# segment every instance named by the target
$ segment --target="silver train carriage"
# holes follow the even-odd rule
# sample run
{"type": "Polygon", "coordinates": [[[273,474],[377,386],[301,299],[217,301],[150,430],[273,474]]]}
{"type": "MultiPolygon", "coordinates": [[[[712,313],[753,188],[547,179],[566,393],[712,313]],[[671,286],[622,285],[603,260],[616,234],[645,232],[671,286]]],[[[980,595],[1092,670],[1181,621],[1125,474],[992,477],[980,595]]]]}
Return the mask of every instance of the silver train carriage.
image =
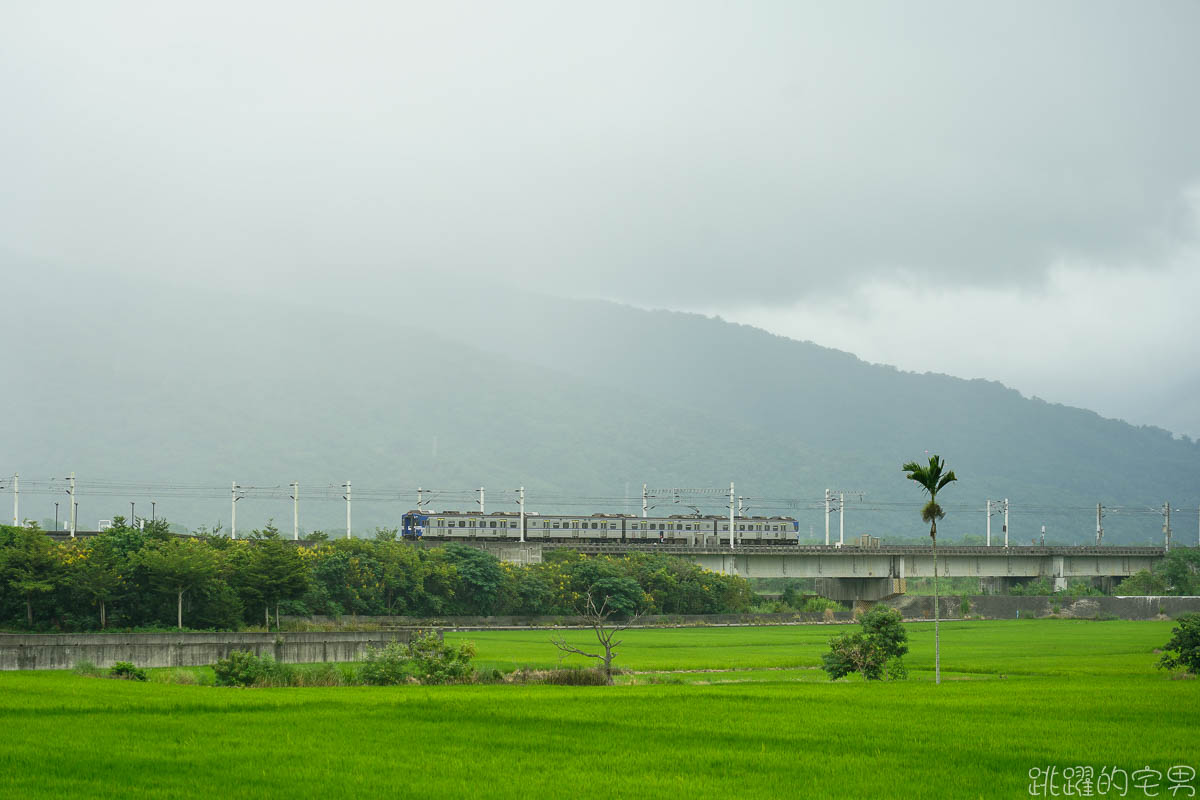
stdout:
{"type": "MultiPolygon", "coordinates": [[[[729,517],[710,515],[680,515],[640,517],[620,514],[564,515],[540,514],[526,513],[524,539],[533,542],[615,542],[681,544],[696,546],[715,546],[729,542],[729,517]]],[[[440,512],[410,511],[403,516],[402,537],[409,539],[425,538],[448,541],[468,539],[491,541],[515,541],[521,539],[520,516],[515,511],[486,514],[451,511],[440,512]]],[[[793,517],[736,517],[735,541],[747,544],[796,544],[799,524],[793,517]]]]}

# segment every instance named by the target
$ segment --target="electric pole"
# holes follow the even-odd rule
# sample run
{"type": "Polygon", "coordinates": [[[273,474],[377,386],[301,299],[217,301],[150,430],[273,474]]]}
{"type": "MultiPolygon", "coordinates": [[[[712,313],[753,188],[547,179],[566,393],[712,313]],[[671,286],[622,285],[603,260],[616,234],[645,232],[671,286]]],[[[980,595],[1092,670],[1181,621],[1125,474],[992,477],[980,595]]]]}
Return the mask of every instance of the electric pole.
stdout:
{"type": "Polygon", "coordinates": [[[525,540],[525,491],[523,486],[518,488],[519,520],[519,541],[523,543],[525,540]]]}
{"type": "Polygon", "coordinates": [[[648,514],[647,489],[647,485],[644,482],[642,492],[642,517],[646,518],[648,514]]]}
{"type": "Polygon", "coordinates": [[[1007,549],[1009,546],[1009,501],[1006,497],[1003,501],[1003,511],[1004,517],[1003,528],[1005,544],[1004,545],[1007,549]]]}
{"type": "Polygon", "coordinates": [[[734,484],[731,480],[729,494],[729,514],[730,536],[730,546],[731,550],[735,549],[735,493],[734,484]]]}
{"type": "Polygon", "coordinates": [[[839,499],[838,503],[839,511],[839,541],[838,546],[841,547],[844,543],[844,507],[845,497],[844,492],[839,494],[839,499]]]}
{"type": "Polygon", "coordinates": [[[134,501],[131,501],[131,513],[129,523],[129,528],[136,528],[135,503],[134,501]]]}
{"type": "Polygon", "coordinates": [[[824,505],[825,509],[825,544],[827,547],[830,543],[830,525],[829,516],[831,512],[830,505],[831,497],[829,489],[825,489],[824,505]]]}
{"type": "Polygon", "coordinates": [[[156,521],[156,501],[152,500],[151,502],[152,508],[152,523],[156,521]]]}
{"type": "Polygon", "coordinates": [[[345,491],[344,498],[346,501],[346,539],[352,538],[351,516],[351,481],[347,480],[343,485],[345,491]]]}
{"type": "Polygon", "coordinates": [[[294,540],[298,540],[298,510],[299,488],[298,482],[294,481],[291,483],[292,493],[290,496],[293,501],[293,536],[294,540]]]}
{"type": "Polygon", "coordinates": [[[481,516],[485,514],[485,487],[481,487],[477,490],[479,495],[477,502],[480,508],[480,512],[481,516]]]}
{"type": "Polygon", "coordinates": [[[1164,538],[1164,552],[1169,552],[1171,541],[1171,532],[1170,519],[1171,509],[1168,502],[1163,505],[1162,511],[1164,518],[1163,528],[1164,538]]]}
{"type": "Polygon", "coordinates": [[[742,519],[743,515],[743,497],[738,495],[737,517],[742,519]]]}
{"type": "Polygon", "coordinates": [[[987,546],[991,547],[991,519],[993,515],[1000,513],[1004,508],[1006,501],[993,501],[989,499],[986,504],[986,514],[987,518],[986,531],[986,542],[987,546]],[[995,510],[992,509],[995,505],[995,510]]]}
{"type": "Polygon", "coordinates": [[[77,503],[75,502],[76,480],[74,471],[68,476],[69,486],[67,492],[70,497],[70,508],[69,506],[70,521],[69,526],[71,538],[75,538],[77,522],[77,503]]]}
{"type": "Polygon", "coordinates": [[[13,480],[13,521],[12,525],[15,527],[20,524],[19,517],[19,473],[14,473],[13,480]]]}
{"type": "Polygon", "coordinates": [[[1098,503],[1096,509],[1096,546],[1098,547],[1102,545],[1103,535],[1103,525],[1102,527],[1103,509],[1102,504],[1098,503]]]}
{"type": "Polygon", "coordinates": [[[241,492],[241,488],[234,480],[231,484],[231,539],[236,540],[236,526],[237,522],[236,517],[236,503],[245,496],[244,492],[241,492]]]}
{"type": "Polygon", "coordinates": [[[826,545],[829,545],[830,533],[830,514],[836,511],[839,515],[839,540],[836,546],[840,547],[844,545],[844,523],[845,491],[840,489],[837,493],[835,498],[833,491],[827,488],[825,496],[825,509],[826,545]]]}

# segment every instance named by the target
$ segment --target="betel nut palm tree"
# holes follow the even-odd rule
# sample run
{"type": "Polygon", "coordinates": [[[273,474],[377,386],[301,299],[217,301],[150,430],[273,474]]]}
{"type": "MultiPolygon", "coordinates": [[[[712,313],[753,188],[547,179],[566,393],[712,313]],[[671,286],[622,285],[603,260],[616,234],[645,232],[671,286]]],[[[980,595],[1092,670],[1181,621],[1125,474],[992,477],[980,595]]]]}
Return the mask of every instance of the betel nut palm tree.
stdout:
{"type": "Polygon", "coordinates": [[[938,492],[950,483],[957,480],[953,471],[943,469],[947,466],[942,461],[937,454],[930,456],[928,466],[923,466],[914,461],[903,465],[901,469],[907,473],[907,478],[918,483],[930,498],[921,511],[922,520],[929,523],[933,557],[935,644],[935,684],[940,684],[940,659],[939,600],[936,539],[937,533],[937,521],[944,518],[945,512],[937,501],[938,492]]]}

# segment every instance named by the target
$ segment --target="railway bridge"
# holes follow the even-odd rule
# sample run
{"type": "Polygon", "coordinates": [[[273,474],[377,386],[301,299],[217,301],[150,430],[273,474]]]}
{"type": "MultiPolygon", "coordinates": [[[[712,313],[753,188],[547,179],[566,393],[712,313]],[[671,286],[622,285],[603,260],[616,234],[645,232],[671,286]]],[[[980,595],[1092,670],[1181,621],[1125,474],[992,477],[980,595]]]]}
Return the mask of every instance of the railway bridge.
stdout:
{"type": "MultiPolygon", "coordinates": [[[[750,578],[816,578],[818,593],[841,602],[880,600],[906,592],[906,579],[933,577],[933,553],[929,546],[883,545],[872,547],[848,546],[744,545],[733,548],[725,547],[616,543],[539,544],[541,543],[479,543],[505,561],[540,562],[544,549],[567,548],[590,554],[663,553],[684,557],[712,571],[750,578]]],[[[978,577],[982,590],[1000,594],[1015,585],[1046,577],[1055,589],[1065,588],[1071,578],[1089,578],[1104,589],[1141,570],[1148,570],[1166,554],[1162,547],[1084,546],[1080,547],[996,546],[939,546],[936,571],[940,577],[978,577]]]]}

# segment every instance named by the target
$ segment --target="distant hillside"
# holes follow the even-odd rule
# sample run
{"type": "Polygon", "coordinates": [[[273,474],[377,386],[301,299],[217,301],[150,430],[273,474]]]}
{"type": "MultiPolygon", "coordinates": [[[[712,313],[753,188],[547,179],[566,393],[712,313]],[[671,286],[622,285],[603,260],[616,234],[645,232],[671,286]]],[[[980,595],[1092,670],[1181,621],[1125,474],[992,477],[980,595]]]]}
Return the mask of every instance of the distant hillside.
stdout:
{"type": "MultiPolygon", "coordinates": [[[[41,479],[79,473],[83,522],[129,510],[120,492],[87,496],[87,478],[181,484],[283,486],[296,478],[311,496],[349,477],[363,498],[353,509],[357,530],[393,523],[415,501],[411,487],[489,488],[489,510],[514,509],[510,489],[526,485],[532,508],[588,511],[640,506],[640,485],[721,486],[735,479],[754,513],[792,513],[822,536],[823,513],[811,507],[827,487],[862,489],[847,510],[847,536],[866,531],[892,539],[921,535],[915,487],[903,480],[898,465],[929,450],[944,454],[963,479],[948,492],[947,538],[983,532],[983,514],[956,508],[1006,496],[1012,500],[1014,539],[1026,543],[1044,523],[1055,542],[1092,537],[1092,508],[1097,501],[1144,509],[1167,500],[1193,510],[1200,499],[1200,447],[1157,429],[1137,428],[1084,411],[1026,399],[999,384],[908,373],[865,363],[848,354],[695,315],[643,311],[600,301],[548,299],[510,291],[357,298],[351,313],[335,298],[317,307],[64,274],[30,266],[13,271],[15,292],[0,325],[7,349],[5,374],[14,378],[0,429],[5,446],[0,470],[41,479]]],[[[230,502],[215,497],[163,500],[159,512],[190,526],[228,521],[230,502]]],[[[1159,539],[1160,519],[1148,513],[1127,514],[1106,519],[1109,541],[1159,539]]],[[[262,524],[270,516],[290,528],[291,503],[250,497],[239,505],[239,528],[262,524]]],[[[304,504],[304,526],[336,530],[345,523],[340,502],[304,504]]],[[[23,496],[23,516],[53,516],[53,498],[23,496]]],[[[1176,524],[1177,536],[1196,537],[1194,513],[1176,524]]]]}

